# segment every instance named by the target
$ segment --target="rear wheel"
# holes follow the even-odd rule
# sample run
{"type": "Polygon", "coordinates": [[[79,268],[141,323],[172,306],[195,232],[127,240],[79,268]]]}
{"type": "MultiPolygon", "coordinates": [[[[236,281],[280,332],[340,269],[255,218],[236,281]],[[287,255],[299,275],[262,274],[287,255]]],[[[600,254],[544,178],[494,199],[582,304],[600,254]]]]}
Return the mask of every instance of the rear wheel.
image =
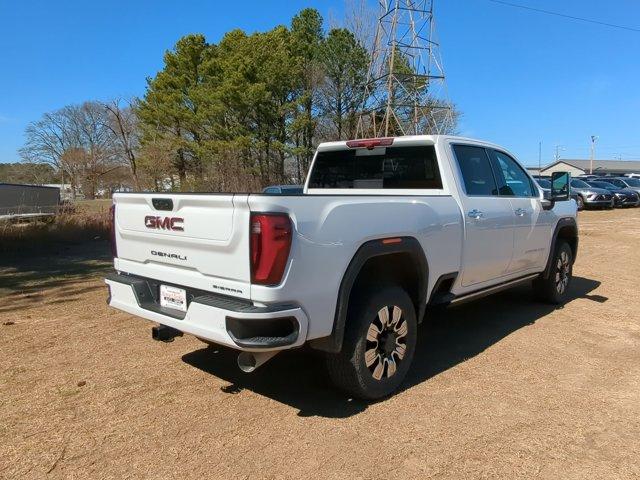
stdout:
{"type": "Polygon", "coordinates": [[[534,289],[538,298],[543,301],[554,304],[560,304],[566,301],[572,277],[573,257],[572,251],[570,245],[565,241],[559,241],[553,254],[551,270],[547,279],[542,275],[533,282],[534,289]]]}
{"type": "Polygon", "coordinates": [[[417,331],[417,324],[414,306],[407,293],[398,286],[377,287],[354,300],[349,312],[341,352],[327,357],[327,365],[330,378],[337,387],[358,398],[371,400],[385,397],[397,389],[407,374],[415,351],[417,331]]]}

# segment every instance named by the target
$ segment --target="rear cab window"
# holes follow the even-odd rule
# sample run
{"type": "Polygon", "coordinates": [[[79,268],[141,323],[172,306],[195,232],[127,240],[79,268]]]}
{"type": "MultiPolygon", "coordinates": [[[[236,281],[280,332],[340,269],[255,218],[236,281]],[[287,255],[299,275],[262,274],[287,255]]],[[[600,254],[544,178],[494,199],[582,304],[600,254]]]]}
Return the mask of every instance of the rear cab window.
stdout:
{"type": "Polygon", "coordinates": [[[405,190],[442,189],[443,186],[434,145],[406,146],[397,146],[377,147],[370,150],[363,148],[319,151],[316,156],[308,183],[308,189],[343,189],[366,190],[380,189],[387,190],[405,190]]]}

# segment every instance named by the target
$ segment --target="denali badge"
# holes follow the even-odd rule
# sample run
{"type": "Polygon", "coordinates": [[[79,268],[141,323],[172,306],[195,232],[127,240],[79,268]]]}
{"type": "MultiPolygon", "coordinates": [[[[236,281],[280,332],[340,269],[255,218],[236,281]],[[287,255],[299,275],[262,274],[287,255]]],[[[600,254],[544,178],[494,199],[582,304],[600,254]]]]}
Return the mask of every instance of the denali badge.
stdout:
{"type": "Polygon", "coordinates": [[[186,261],[188,257],[173,253],[160,252],[154,250],[150,250],[152,255],[167,258],[177,259],[179,260],[186,261]]]}
{"type": "Polygon", "coordinates": [[[177,231],[184,231],[182,224],[184,221],[184,219],[179,217],[168,217],[150,216],[146,216],[144,220],[145,225],[147,228],[156,229],[170,230],[177,231]]]}

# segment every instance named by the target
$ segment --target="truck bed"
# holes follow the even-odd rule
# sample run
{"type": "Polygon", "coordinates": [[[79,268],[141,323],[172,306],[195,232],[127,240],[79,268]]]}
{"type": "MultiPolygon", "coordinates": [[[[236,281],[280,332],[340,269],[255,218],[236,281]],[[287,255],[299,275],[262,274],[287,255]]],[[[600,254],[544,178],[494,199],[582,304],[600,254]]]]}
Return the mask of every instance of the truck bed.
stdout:
{"type": "Polygon", "coordinates": [[[461,212],[455,200],[449,195],[416,196],[407,195],[319,195],[121,193],[114,195],[117,251],[114,268],[118,271],[205,291],[250,300],[260,306],[302,299],[308,315],[327,320],[314,322],[309,331],[309,338],[327,335],[335,307],[338,289],[350,260],[365,241],[385,237],[414,236],[418,230],[430,267],[430,286],[442,272],[456,271],[459,265],[463,226],[461,212]],[[249,225],[251,212],[287,213],[291,219],[293,235],[288,263],[281,284],[274,286],[255,285],[250,282],[249,225]],[[172,229],[166,218],[177,219],[172,229]]]}

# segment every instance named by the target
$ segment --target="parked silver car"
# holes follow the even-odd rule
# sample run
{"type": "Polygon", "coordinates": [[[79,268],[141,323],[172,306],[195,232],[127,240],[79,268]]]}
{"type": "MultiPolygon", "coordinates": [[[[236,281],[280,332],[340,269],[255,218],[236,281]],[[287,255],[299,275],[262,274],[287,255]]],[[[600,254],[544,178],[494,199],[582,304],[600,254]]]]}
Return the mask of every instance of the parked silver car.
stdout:
{"type": "Polygon", "coordinates": [[[580,179],[575,178],[571,180],[571,191],[578,194],[576,200],[579,209],[586,208],[614,208],[614,197],[611,191],[593,186],[586,182],[580,179]]]}

